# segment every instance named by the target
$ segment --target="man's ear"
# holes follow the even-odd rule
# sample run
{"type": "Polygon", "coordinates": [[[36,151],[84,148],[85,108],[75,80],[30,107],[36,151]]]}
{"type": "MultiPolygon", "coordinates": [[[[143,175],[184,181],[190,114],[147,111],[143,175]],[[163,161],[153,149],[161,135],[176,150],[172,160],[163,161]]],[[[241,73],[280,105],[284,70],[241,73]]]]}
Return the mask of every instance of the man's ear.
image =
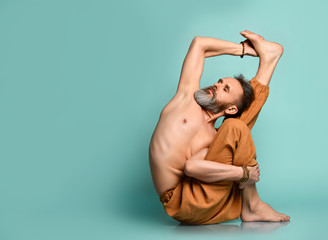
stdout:
{"type": "Polygon", "coordinates": [[[238,111],[238,109],[236,105],[232,105],[230,106],[224,110],[225,114],[229,115],[233,115],[237,113],[238,111]]]}

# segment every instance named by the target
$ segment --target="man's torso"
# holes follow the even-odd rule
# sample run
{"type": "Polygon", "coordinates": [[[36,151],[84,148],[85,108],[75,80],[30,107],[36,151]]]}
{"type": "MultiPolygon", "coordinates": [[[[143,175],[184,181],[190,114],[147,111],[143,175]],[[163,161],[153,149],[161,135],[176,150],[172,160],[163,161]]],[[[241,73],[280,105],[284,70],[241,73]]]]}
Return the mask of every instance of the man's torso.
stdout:
{"type": "Polygon", "coordinates": [[[202,109],[196,102],[192,96],[183,97],[176,95],[167,105],[162,112],[158,123],[152,137],[149,150],[150,164],[153,180],[156,190],[159,194],[173,186],[176,185],[184,174],[184,166],[186,161],[193,155],[202,149],[209,147],[216,133],[215,129],[205,122],[204,113],[202,109]]]}

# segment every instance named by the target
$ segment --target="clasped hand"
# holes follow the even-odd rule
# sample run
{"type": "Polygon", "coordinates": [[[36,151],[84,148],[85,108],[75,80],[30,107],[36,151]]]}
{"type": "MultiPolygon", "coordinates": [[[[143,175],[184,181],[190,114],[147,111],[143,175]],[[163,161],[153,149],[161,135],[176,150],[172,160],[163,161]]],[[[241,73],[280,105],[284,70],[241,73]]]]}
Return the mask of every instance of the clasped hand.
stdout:
{"type": "Polygon", "coordinates": [[[249,167],[248,165],[247,169],[249,170],[249,179],[244,183],[239,183],[239,188],[242,189],[247,185],[252,184],[253,184],[259,181],[260,171],[258,163],[257,165],[253,166],[254,167],[249,167]]]}

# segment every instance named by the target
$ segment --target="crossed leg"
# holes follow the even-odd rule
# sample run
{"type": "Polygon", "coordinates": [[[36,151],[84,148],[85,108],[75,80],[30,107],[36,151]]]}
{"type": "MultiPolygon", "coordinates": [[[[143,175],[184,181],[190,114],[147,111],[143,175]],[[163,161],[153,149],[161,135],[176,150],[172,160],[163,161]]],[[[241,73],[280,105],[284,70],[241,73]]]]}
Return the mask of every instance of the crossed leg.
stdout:
{"type": "MultiPolygon", "coordinates": [[[[206,160],[217,162],[217,163],[238,166],[243,165],[252,166],[257,165],[255,149],[250,130],[244,122],[238,119],[227,119],[221,125],[205,157],[206,160]]],[[[241,191],[242,197],[242,202],[241,217],[242,221],[287,221],[291,218],[284,214],[278,212],[273,209],[267,204],[261,200],[257,192],[255,184],[246,184],[241,191]]]]}

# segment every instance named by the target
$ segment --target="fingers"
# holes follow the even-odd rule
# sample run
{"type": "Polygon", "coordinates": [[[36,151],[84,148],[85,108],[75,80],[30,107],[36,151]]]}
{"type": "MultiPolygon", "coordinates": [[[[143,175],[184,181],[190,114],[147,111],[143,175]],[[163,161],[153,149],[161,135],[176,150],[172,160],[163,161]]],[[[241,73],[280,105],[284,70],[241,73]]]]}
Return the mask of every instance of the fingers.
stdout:
{"type": "Polygon", "coordinates": [[[253,34],[253,33],[247,30],[240,32],[240,34],[247,38],[253,34]]]}
{"type": "Polygon", "coordinates": [[[260,180],[259,175],[260,177],[260,173],[259,164],[255,164],[257,165],[253,166],[254,170],[253,175],[254,173],[254,181],[257,182],[260,180]]]}
{"type": "Polygon", "coordinates": [[[247,166],[247,168],[248,168],[250,172],[249,179],[246,183],[239,183],[239,189],[243,189],[247,184],[252,184],[258,182],[260,180],[259,175],[260,177],[260,173],[259,164],[257,164],[253,166],[247,166]]]}
{"type": "Polygon", "coordinates": [[[255,33],[248,30],[247,30],[243,31],[243,32],[249,35],[259,35],[255,33]]]}
{"type": "Polygon", "coordinates": [[[246,30],[241,32],[240,33],[240,34],[251,41],[257,40],[259,39],[264,40],[264,37],[260,35],[250,31],[246,30]]]}
{"type": "Polygon", "coordinates": [[[247,33],[244,31],[239,33],[244,37],[248,39],[249,36],[248,33],[247,33]]]}

